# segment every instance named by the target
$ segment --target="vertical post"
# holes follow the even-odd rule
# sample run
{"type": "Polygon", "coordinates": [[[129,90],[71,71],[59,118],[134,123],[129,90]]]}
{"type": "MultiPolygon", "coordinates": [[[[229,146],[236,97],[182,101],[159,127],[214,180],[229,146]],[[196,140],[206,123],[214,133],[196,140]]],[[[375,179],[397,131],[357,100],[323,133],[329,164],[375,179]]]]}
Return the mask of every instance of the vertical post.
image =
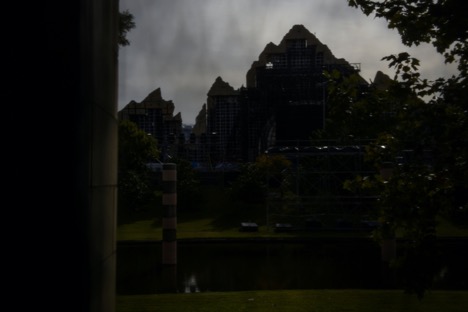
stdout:
{"type": "Polygon", "coordinates": [[[162,198],[163,204],[163,220],[162,228],[163,240],[162,244],[163,248],[162,253],[163,257],[162,262],[164,264],[175,265],[177,262],[177,244],[176,237],[177,215],[176,211],[177,199],[177,194],[176,190],[177,178],[176,164],[171,163],[163,164],[163,174],[162,178],[163,184],[163,194],[162,198]]]}
{"type": "Polygon", "coordinates": [[[176,275],[177,253],[176,226],[177,228],[177,175],[176,164],[172,163],[165,163],[163,166],[162,177],[163,189],[162,202],[163,206],[162,231],[162,253],[163,275],[163,282],[164,288],[168,291],[173,291],[177,290],[176,275]]]}
{"type": "MultiPolygon", "coordinates": [[[[382,225],[383,237],[381,244],[381,250],[382,270],[384,287],[394,287],[395,283],[394,278],[394,271],[391,267],[391,262],[395,261],[396,255],[396,239],[394,231],[391,224],[385,223],[382,225]]],[[[383,162],[380,168],[380,174],[384,181],[386,182],[390,180],[393,174],[393,162],[383,162]]]]}
{"type": "Polygon", "coordinates": [[[325,98],[325,83],[323,83],[323,87],[321,88],[323,88],[322,97],[322,129],[325,130],[325,105],[326,107],[325,98]]]}

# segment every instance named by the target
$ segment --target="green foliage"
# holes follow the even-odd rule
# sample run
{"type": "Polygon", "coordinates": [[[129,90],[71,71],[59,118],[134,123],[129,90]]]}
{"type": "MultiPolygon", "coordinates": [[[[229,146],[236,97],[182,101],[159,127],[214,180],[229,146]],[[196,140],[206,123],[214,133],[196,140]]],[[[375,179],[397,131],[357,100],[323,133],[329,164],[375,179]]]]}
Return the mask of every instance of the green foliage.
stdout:
{"type": "Polygon", "coordinates": [[[134,21],[134,16],[127,10],[125,10],[119,13],[119,25],[118,42],[119,46],[127,46],[131,43],[130,42],[127,38],[127,33],[132,29],[136,27],[136,25],[134,21]]]}
{"type": "Polygon", "coordinates": [[[119,168],[123,170],[131,169],[140,171],[146,168],[146,163],[153,161],[157,161],[159,154],[157,147],[157,143],[156,139],[146,133],[142,130],[134,123],[127,120],[119,121],[119,128],[118,132],[119,136],[119,168]]]}
{"type": "Polygon", "coordinates": [[[291,161],[282,155],[266,155],[264,154],[257,157],[255,164],[258,168],[262,177],[267,181],[267,186],[271,189],[285,188],[288,181],[286,178],[288,177],[287,171],[291,166],[291,161]]]}
{"type": "MultiPolygon", "coordinates": [[[[352,143],[354,139],[358,138],[362,140],[375,139],[377,135],[395,123],[395,115],[396,103],[400,102],[403,95],[401,89],[389,96],[388,90],[379,87],[374,85],[369,86],[363,83],[362,79],[356,74],[344,77],[337,71],[329,73],[325,71],[324,75],[327,80],[328,106],[329,104],[325,129],[318,131],[316,139],[337,139],[343,143],[352,143]]],[[[390,88],[398,88],[397,84],[391,83],[390,88]]]]}
{"type": "Polygon", "coordinates": [[[124,209],[128,208],[134,211],[137,211],[143,209],[146,203],[150,201],[154,197],[153,189],[151,183],[150,172],[145,172],[139,171],[130,170],[119,172],[119,178],[118,176],[119,186],[119,207],[124,209]]]}
{"type": "Polygon", "coordinates": [[[177,164],[177,206],[180,211],[194,212],[200,210],[203,199],[201,193],[201,187],[200,182],[195,173],[189,161],[182,159],[177,159],[173,161],[177,164]]]}
{"type": "Polygon", "coordinates": [[[230,194],[232,199],[235,200],[247,203],[263,203],[266,198],[268,188],[267,186],[265,173],[254,163],[245,163],[247,164],[242,164],[240,173],[236,180],[233,183],[231,187],[230,194]]]}
{"type": "MultiPolygon", "coordinates": [[[[468,206],[466,193],[468,189],[468,166],[466,161],[468,154],[468,102],[467,68],[468,60],[468,20],[465,13],[458,8],[459,1],[453,0],[440,1],[426,0],[405,1],[401,0],[378,1],[360,0],[348,0],[350,6],[359,8],[367,15],[374,13],[376,17],[386,18],[389,27],[398,30],[405,45],[409,46],[424,43],[432,44],[445,58],[446,63],[457,63],[458,73],[449,78],[441,78],[431,81],[421,78],[419,71],[420,62],[405,52],[383,57],[396,72],[393,83],[386,91],[386,95],[377,97],[380,103],[393,103],[393,121],[376,132],[376,142],[368,147],[367,160],[374,164],[377,172],[375,176],[363,178],[359,177],[345,185],[349,189],[363,189],[374,191],[380,198],[381,221],[388,226],[381,228],[380,237],[401,229],[412,244],[400,260],[399,265],[407,281],[407,290],[416,293],[421,297],[429,286],[435,266],[428,266],[422,269],[428,251],[432,252],[437,216],[464,217],[465,226],[468,222],[468,206]],[[379,166],[389,162],[393,163],[392,175],[384,174],[379,166]]],[[[376,98],[373,91],[362,98],[364,110],[357,115],[369,116],[379,112],[374,102],[376,98]]],[[[339,85],[339,96],[345,94],[346,86],[339,85]]],[[[348,118],[344,123],[350,128],[353,120],[348,118]]]]}
{"type": "Polygon", "coordinates": [[[236,180],[233,184],[231,190],[231,195],[233,199],[242,201],[248,203],[264,203],[269,189],[272,188],[280,189],[285,186],[286,178],[286,173],[291,164],[284,156],[278,155],[273,156],[261,155],[257,159],[255,163],[246,163],[241,168],[241,172],[236,180]]]}
{"type": "Polygon", "coordinates": [[[118,133],[119,137],[118,158],[118,173],[119,195],[119,206],[123,206],[128,207],[133,210],[139,210],[154,194],[154,186],[152,182],[154,173],[149,170],[146,165],[148,162],[157,161],[159,154],[156,141],[153,137],[148,135],[138,127],[135,123],[125,120],[119,122],[119,126],[118,133]]]}
{"type": "Polygon", "coordinates": [[[468,67],[468,55],[467,51],[468,33],[468,25],[465,11],[460,7],[461,3],[459,0],[413,0],[409,1],[401,0],[374,1],[370,0],[348,0],[349,6],[359,8],[367,15],[373,14],[377,17],[387,19],[389,29],[396,29],[399,33],[403,43],[407,46],[418,45],[422,43],[427,43],[431,44],[444,56],[447,63],[457,62],[459,71],[462,76],[466,78],[468,67]]]}
{"type": "MultiPolygon", "coordinates": [[[[385,208],[384,212],[389,219],[399,215],[401,220],[413,215],[400,215],[396,212],[397,206],[403,206],[402,201],[406,201],[415,207],[432,207],[432,220],[438,214],[451,209],[468,210],[466,201],[452,197],[460,189],[467,189],[467,164],[464,160],[468,155],[467,147],[468,129],[466,112],[468,107],[466,101],[467,92],[465,63],[467,55],[459,55],[459,74],[448,79],[440,78],[434,81],[421,78],[418,69],[421,63],[404,51],[396,55],[385,56],[383,60],[389,61],[389,66],[396,69],[395,82],[385,91],[387,96],[372,90],[364,97],[348,105],[352,107],[360,104],[365,109],[356,115],[365,117],[379,113],[378,107],[390,107],[394,117],[391,124],[386,123],[379,131],[375,131],[377,142],[368,149],[367,159],[373,162],[377,169],[382,162],[401,163],[401,153],[406,150],[411,150],[411,159],[404,160],[405,166],[398,166],[385,189],[385,194],[381,202],[385,208]],[[391,181],[406,181],[404,186],[389,188],[399,184],[391,181]],[[426,185],[428,180],[420,177],[430,177],[433,182],[426,185]],[[430,98],[425,103],[419,97],[430,98]],[[379,105],[375,105],[375,99],[379,99],[379,105]],[[421,190],[427,194],[422,197],[421,190]],[[389,106],[384,103],[394,103],[389,106]]],[[[462,45],[465,52],[467,48],[466,33],[468,26],[466,18],[460,19],[459,13],[451,12],[453,1],[438,2],[428,1],[348,1],[351,6],[359,7],[368,15],[375,11],[376,16],[386,18],[389,22],[389,27],[398,29],[405,44],[409,45],[424,42],[432,43],[441,53],[456,55],[458,50],[454,46],[462,45]],[[445,37],[447,29],[451,29],[455,33],[445,37]]],[[[350,93],[349,88],[345,81],[332,89],[332,99],[336,99],[350,93]]],[[[349,117],[342,122],[352,129],[355,125],[349,117]]],[[[420,240],[417,230],[411,236],[420,240]]]]}

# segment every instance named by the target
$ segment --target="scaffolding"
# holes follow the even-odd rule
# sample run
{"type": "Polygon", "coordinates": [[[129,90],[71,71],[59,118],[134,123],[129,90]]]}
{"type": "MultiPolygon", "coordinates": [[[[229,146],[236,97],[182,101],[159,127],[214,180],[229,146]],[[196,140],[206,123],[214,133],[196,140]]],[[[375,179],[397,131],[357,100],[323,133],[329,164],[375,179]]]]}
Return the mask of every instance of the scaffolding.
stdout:
{"type": "Polygon", "coordinates": [[[310,224],[319,222],[326,227],[338,227],[346,224],[350,226],[361,222],[365,219],[372,219],[376,216],[375,205],[377,197],[354,193],[344,188],[345,181],[354,179],[357,175],[366,176],[375,174],[374,169],[364,162],[365,144],[350,145],[325,145],[291,146],[273,147],[264,152],[268,155],[281,155],[287,158],[291,163],[291,167],[283,174],[284,183],[288,182],[288,191],[274,187],[269,187],[266,209],[266,221],[268,228],[277,223],[286,224],[291,224],[296,228],[305,228],[310,224]]]}

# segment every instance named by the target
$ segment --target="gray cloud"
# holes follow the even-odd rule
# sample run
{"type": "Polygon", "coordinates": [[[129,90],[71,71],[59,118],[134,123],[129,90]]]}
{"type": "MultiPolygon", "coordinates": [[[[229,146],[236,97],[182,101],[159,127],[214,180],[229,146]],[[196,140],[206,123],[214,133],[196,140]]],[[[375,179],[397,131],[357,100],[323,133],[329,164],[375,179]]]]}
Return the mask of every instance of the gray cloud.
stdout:
{"type": "Polygon", "coordinates": [[[429,45],[410,49],[402,45],[399,35],[394,31],[388,29],[385,21],[366,16],[359,11],[348,6],[346,0],[144,0],[120,0],[120,10],[128,9],[135,17],[136,28],[127,35],[131,45],[120,49],[119,60],[119,89],[118,110],[122,108],[132,100],[141,101],[153,90],[161,88],[163,99],[174,101],[176,112],[181,112],[184,123],[193,123],[197,114],[206,100],[206,94],[218,75],[237,89],[245,82],[245,74],[268,42],[278,43],[294,24],[302,24],[323,43],[328,45],[334,55],[350,62],[361,63],[362,77],[372,80],[377,70],[393,75],[384,62],[380,61],[383,56],[403,51],[407,51],[420,58],[425,68],[422,72],[434,77],[451,74],[454,67],[445,67],[442,58],[429,45]]]}

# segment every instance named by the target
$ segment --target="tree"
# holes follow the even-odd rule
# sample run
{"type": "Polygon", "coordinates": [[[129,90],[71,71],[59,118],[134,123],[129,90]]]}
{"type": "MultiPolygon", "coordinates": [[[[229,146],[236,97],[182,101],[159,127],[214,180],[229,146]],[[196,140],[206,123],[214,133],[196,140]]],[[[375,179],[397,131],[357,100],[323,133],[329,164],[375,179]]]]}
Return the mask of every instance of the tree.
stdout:
{"type": "Polygon", "coordinates": [[[151,170],[147,167],[146,163],[157,161],[159,154],[157,147],[157,141],[138,127],[135,123],[127,120],[119,121],[119,128],[118,132],[119,138],[118,145],[118,175],[119,197],[119,205],[131,208],[133,210],[139,210],[152,195],[154,191],[151,181],[151,170]]]}
{"type": "MultiPolygon", "coordinates": [[[[439,216],[455,216],[467,226],[468,216],[468,164],[466,160],[468,156],[468,102],[467,68],[468,64],[468,21],[465,14],[458,6],[461,2],[454,0],[437,1],[431,0],[415,0],[411,1],[395,0],[381,1],[359,0],[348,0],[349,5],[360,9],[367,15],[374,13],[376,17],[386,18],[389,28],[397,29],[405,45],[409,46],[430,43],[445,57],[445,63],[457,63],[457,73],[448,79],[442,77],[432,81],[422,78],[419,72],[420,62],[405,52],[383,57],[396,71],[394,81],[383,95],[372,90],[354,102],[345,103],[349,111],[354,112],[355,116],[347,117],[344,123],[350,133],[354,130],[352,122],[381,114],[381,108],[391,104],[392,122],[377,130],[374,143],[369,145],[366,158],[376,166],[376,175],[369,177],[358,177],[352,182],[347,183],[348,188],[372,190],[379,195],[382,226],[379,235],[393,235],[398,229],[403,232],[409,244],[399,264],[408,291],[414,292],[421,298],[426,289],[430,287],[436,269],[435,252],[436,223],[439,216]],[[392,164],[391,175],[383,174],[388,171],[387,164],[392,164]]],[[[350,86],[335,82],[331,91],[335,99],[354,91],[350,86]]]]}
{"type": "Polygon", "coordinates": [[[266,199],[268,191],[273,189],[278,190],[282,193],[285,192],[287,181],[286,182],[287,169],[291,166],[291,162],[282,155],[275,155],[271,156],[263,155],[259,155],[254,163],[247,163],[242,165],[240,173],[236,180],[234,182],[231,189],[231,195],[233,199],[242,201],[246,203],[255,203],[253,204],[263,203],[266,199]]]}
{"type": "Polygon", "coordinates": [[[313,139],[324,140],[337,140],[343,144],[354,144],[356,139],[363,141],[375,139],[377,134],[386,130],[395,125],[397,104],[407,100],[408,94],[400,91],[399,85],[381,72],[377,73],[376,78],[380,82],[370,84],[366,83],[364,84],[361,77],[357,73],[347,76],[343,76],[338,70],[324,73],[327,84],[328,108],[327,117],[325,121],[325,129],[316,131],[314,135],[313,139]]]}
{"type": "Polygon", "coordinates": [[[134,21],[134,16],[127,10],[125,10],[119,13],[119,29],[118,42],[119,46],[124,47],[122,46],[127,46],[131,43],[130,42],[127,38],[127,33],[132,29],[136,27],[136,25],[134,21]]]}
{"type": "Polygon", "coordinates": [[[194,212],[200,210],[203,200],[201,193],[201,185],[199,180],[190,162],[182,158],[177,158],[172,161],[177,164],[177,207],[179,211],[194,212]]]}
{"type": "Polygon", "coordinates": [[[460,7],[461,2],[458,0],[413,0],[411,1],[399,0],[375,1],[369,0],[347,0],[350,7],[360,8],[366,16],[374,13],[376,17],[385,18],[388,22],[389,29],[396,29],[400,35],[403,43],[407,46],[418,45],[422,43],[430,43],[444,56],[447,63],[457,62],[460,74],[460,78],[466,81],[468,66],[468,48],[467,44],[468,40],[468,27],[466,17],[466,13],[460,7]]]}

